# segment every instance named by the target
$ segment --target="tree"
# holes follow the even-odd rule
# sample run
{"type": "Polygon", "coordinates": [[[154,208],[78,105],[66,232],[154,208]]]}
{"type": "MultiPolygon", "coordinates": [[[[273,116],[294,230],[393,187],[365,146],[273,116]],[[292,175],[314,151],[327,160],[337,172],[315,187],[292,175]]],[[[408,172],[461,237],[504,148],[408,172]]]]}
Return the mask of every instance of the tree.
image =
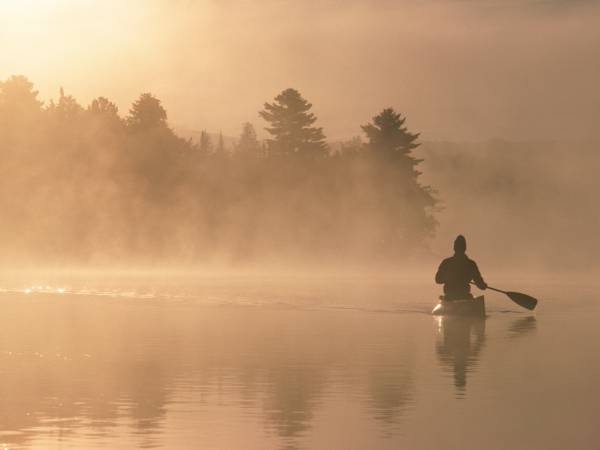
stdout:
{"type": "Polygon", "coordinates": [[[199,143],[199,149],[202,154],[209,154],[212,150],[212,142],[208,133],[204,130],[202,130],[201,133],[199,143]]]}
{"type": "Polygon", "coordinates": [[[304,156],[318,157],[326,155],[327,147],[322,129],[313,126],[317,119],[313,113],[309,112],[312,107],[301,95],[297,90],[289,88],[283,91],[275,98],[275,103],[264,103],[264,110],[259,112],[260,116],[271,125],[265,128],[272,137],[267,141],[270,154],[298,154],[304,156]]]}
{"type": "Polygon", "coordinates": [[[89,113],[96,115],[118,116],[118,108],[115,104],[104,97],[98,97],[91,102],[87,109],[89,113]]]}
{"type": "Polygon", "coordinates": [[[25,76],[19,75],[13,75],[5,81],[0,82],[0,120],[6,127],[5,131],[24,121],[38,118],[42,110],[42,102],[37,99],[38,91],[33,90],[33,84],[25,76]]]}
{"type": "Polygon", "coordinates": [[[366,134],[368,139],[366,146],[374,160],[374,176],[377,181],[378,203],[387,211],[389,227],[385,233],[384,244],[390,248],[396,247],[392,242],[399,242],[403,246],[419,244],[425,237],[432,235],[437,224],[432,212],[437,203],[432,187],[421,185],[418,180],[420,173],[415,167],[423,160],[412,157],[412,151],[420,145],[416,140],[420,134],[410,133],[404,125],[407,120],[391,108],[387,108],[373,118],[373,122],[361,127],[366,134]]]}
{"type": "Polygon", "coordinates": [[[367,136],[369,141],[367,147],[372,150],[377,154],[387,159],[393,159],[398,162],[406,168],[413,170],[422,160],[415,159],[410,153],[421,144],[414,142],[418,139],[419,134],[410,133],[404,125],[406,118],[404,118],[392,108],[386,108],[378,115],[373,118],[373,122],[361,127],[367,136]]]}
{"type": "Polygon", "coordinates": [[[223,135],[221,131],[219,134],[219,136],[216,151],[217,154],[221,156],[224,156],[226,153],[223,135]]]}
{"type": "Polygon", "coordinates": [[[0,108],[5,109],[12,108],[19,109],[23,111],[28,111],[33,110],[39,112],[43,103],[37,99],[38,91],[33,90],[33,83],[28,80],[24,75],[13,75],[5,81],[0,83],[0,108]]]}
{"type": "Polygon", "coordinates": [[[104,97],[98,97],[91,102],[87,109],[87,113],[97,127],[101,130],[106,129],[114,132],[123,128],[123,123],[118,113],[118,108],[115,104],[104,97]]]}
{"type": "Polygon", "coordinates": [[[160,101],[150,93],[143,93],[136,102],[133,103],[127,122],[130,127],[135,130],[142,130],[156,128],[167,128],[167,115],[166,111],[162,106],[160,101]]]}
{"type": "Polygon", "coordinates": [[[47,110],[60,120],[67,122],[81,117],[83,112],[83,108],[72,95],[65,95],[63,87],[60,88],[60,93],[58,102],[51,101],[47,110]]]}
{"type": "Polygon", "coordinates": [[[247,121],[243,126],[242,130],[235,148],[239,156],[246,157],[259,157],[262,152],[261,144],[258,140],[256,132],[253,125],[247,121]]]}

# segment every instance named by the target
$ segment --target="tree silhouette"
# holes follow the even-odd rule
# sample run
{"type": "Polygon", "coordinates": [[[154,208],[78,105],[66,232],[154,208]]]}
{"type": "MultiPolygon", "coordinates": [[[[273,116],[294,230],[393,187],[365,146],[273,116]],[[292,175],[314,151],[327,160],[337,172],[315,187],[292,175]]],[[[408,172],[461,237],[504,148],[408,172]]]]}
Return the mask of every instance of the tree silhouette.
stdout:
{"type": "Polygon", "coordinates": [[[87,112],[91,119],[96,125],[97,131],[116,131],[123,128],[124,124],[119,115],[118,108],[115,104],[104,97],[98,97],[91,102],[87,109],[87,112]]]}
{"type": "Polygon", "coordinates": [[[208,133],[204,130],[202,130],[201,133],[200,137],[199,144],[198,144],[200,152],[203,154],[209,154],[212,150],[212,142],[210,137],[208,133]]]}
{"type": "Polygon", "coordinates": [[[297,90],[289,88],[283,91],[275,98],[275,103],[264,103],[264,110],[259,112],[260,116],[270,124],[266,129],[272,137],[268,142],[269,153],[275,155],[282,155],[297,154],[314,157],[323,156],[327,153],[327,146],[322,128],[312,126],[317,120],[313,113],[309,112],[312,107],[300,94],[297,90]]]}
{"type": "Polygon", "coordinates": [[[51,101],[47,109],[47,110],[59,120],[69,122],[82,117],[84,111],[83,107],[79,104],[73,96],[69,95],[65,95],[63,88],[61,86],[58,102],[51,101]]]}
{"type": "Polygon", "coordinates": [[[222,132],[219,132],[219,137],[217,142],[216,153],[218,156],[223,157],[227,156],[226,148],[225,147],[224,138],[222,132]]]}
{"type": "Polygon", "coordinates": [[[221,133],[213,144],[205,130],[196,144],[181,138],[168,126],[167,113],[159,99],[146,92],[137,98],[125,119],[120,118],[117,106],[105,97],[97,97],[85,108],[61,89],[60,96],[44,108],[31,82],[19,75],[0,82],[0,166],[7,168],[0,180],[0,205],[5,233],[0,234],[3,257],[83,263],[97,257],[108,263],[120,257],[145,262],[153,260],[181,262],[180,257],[190,262],[224,257],[233,262],[291,259],[354,257],[364,262],[368,258],[402,258],[436,228],[432,212],[435,201],[431,188],[419,184],[418,160],[412,155],[418,135],[408,132],[401,115],[388,108],[363,127],[368,139],[365,145],[358,139],[336,145],[331,154],[308,102],[293,88],[283,91],[259,113],[269,124],[270,141],[262,146],[251,123],[245,123],[232,153],[221,133]]]}
{"type": "Polygon", "coordinates": [[[376,197],[375,204],[380,211],[386,211],[387,219],[379,222],[386,225],[381,231],[383,247],[393,252],[403,248],[417,246],[427,237],[432,235],[437,224],[433,214],[433,209],[437,203],[433,190],[428,186],[421,185],[418,180],[420,173],[415,167],[423,161],[412,156],[412,151],[420,145],[416,142],[419,133],[410,133],[404,125],[406,119],[391,108],[387,108],[373,118],[373,122],[361,127],[367,136],[368,140],[366,147],[373,158],[373,178],[376,182],[376,197]]]}
{"type": "Polygon", "coordinates": [[[367,136],[368,140],[367,147],[385,158],[392,159],[402,164],[408,169],[413,169],[421,160],[415,159],[411,154],[412,150],[416,149],[420,144],[416,143],[419,134],[410,133],[404,125],[406,120],[400,113],[395,112],[393,108],[386,108],[378,115],[373,118],[373,123],[369,123],[361,127],[367,136]]]}
{"type": "Polygon", "coordinates": [[[156,128],[167,128],[167,115],[166,111],[162,106],[160,101],[150,93],[144,93],[139,98],[132,106],[127,122],[130,127],[135,130],[140,130],[156,128]]]}
{"type": "Polygon", "coordinates": [[[104,97],[98,97],[92,101],[88,108],[88,112],[99,115],[118,116],[118,108],[115,104],[104,97]]]}
{"type": "Polygon", "coordinates": [[[19,75],[14,75],[5,81],[0,83],[0,112],[6,115],[17,116],[23,116],[40,112],[43,103],[37,99],[38,91],[33,90],[33,83],[28,80],[25,76],[19,75]]]}
{"type": "Polygon", "coordinates": [[[247,121],[243,126],[242,131],[240,135],[237,143],[235,149],[239,156],[244,157],[259,157],[262,152],[261,144],[258,140],[256,132],[253,125],[247,121]]]}

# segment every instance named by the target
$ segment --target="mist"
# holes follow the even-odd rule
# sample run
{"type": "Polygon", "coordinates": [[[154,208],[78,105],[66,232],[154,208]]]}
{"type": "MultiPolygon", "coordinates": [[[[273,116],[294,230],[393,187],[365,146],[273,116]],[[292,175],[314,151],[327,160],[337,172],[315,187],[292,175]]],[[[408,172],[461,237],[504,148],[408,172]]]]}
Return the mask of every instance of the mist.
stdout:
{"type": "Polygon", "coordinates": [[[434,183],[439,190],[441,202],[438,218],[440,225],[436,237],[431,243],[433,252],[441,255],[450,252],[453,238],[461,233],[469,237],[469,253],[477,257],[481,265],[498,273],[507,272],[514,275],[535,273],[581,275],[593,272],[599,265],[600,240],[597,234],[600,222],[597,194],[600,182],[594,174],[600,162],[600,143],[581,141],[511,141],[494,140],[474,143],[426,142],[422,148],[424,179],[434,183]]]}
{"type": "MultiPolygon", "coordinates": [[[[390,224],[390,217],[375,219],[376,176],[358,162],[332,176],[331,167],[322,169],[315,182],[314,170],[305,168],[305,178],[290,167],[284,170],[300,179],[279,195],[292,203],[272,200],[268,230],[262,236],[248,235],[242,227],[263,207],[258,197],[250,200],[255,162],[220,163],[207,155],[224,141],[224,153],[234,154],[243,123],[252,123],[257,142],[264,146],[270,136],[259,114],[265,102],[288,87],[296,87],[310,103],[331,155],[350,154],[368,141],[361,128],[385,107],[393,106],[406,119],[409,132],[420,134],[411,157],[425,160],[418,166],[418,184],[434,194],[427,213],[431,223],[419,232],[419,248],[396,252],[395,263],[414,263],[416,259],[434,260],[447,253],[454,235],[467,234],[471,250],[493,267],[555,267],[572,269],[597,265],[598,240],[592,235],[599,222],[593,194],[598,185],[589,169],[597,163],[597,135],[594,128],[600,111],[599,68],[600,10],[595,2],[263,2],[225,1],[130,2],[117,8],[115,2],[2,3],[0,79],[23,73],[32,81],[44,109],[67,98],[83,110],[101,95],[108,98],[124,121],[139,92],[149,92],[165,106],[173,154],[186,153],[167,164],[168,172],[158,170],[166,161],[160,152],[153,156],[106,150],[114,144],[114,137],[94,135],[97,124],[53,156],[20,153],[3,185],[30,194],[20,202],[8,195],[6,211],[21,211],[5,223],[5,259],[34,262],[41,253],[65,264],[131,258],[138,261],[169,260],[169,264],[242,263],[280,259],[289,263],[324,258],[370,264],[378,258],[378,234],[390,224]],[[300,211],[318,219],[302,233],[283,237],[294,222],[291,215],[281,223],[281,209],[304,197],[300,211]],[[209,136],[211,149],[203,149],[208,165],[188,160],[203,136],[209,136]],[[343,198],[370,197],[370,205],[331,218],[349,205],[343,198]],[[62,253],[76,227],[85,238],[77,254],[62,253]],[[229,201],[216,220],[205,210],[219,210],[216,202],[223,194],[229,201]],[[205,189],[203,200],[194,199],[193,189],[205,189]],[[341,224],[355,221],[353,233],[341,224]],[[65,174],[80,181],[57,181],[65,174]],[[509,257],[499,250],[510,243],[509,257]],[[194,178],[195,188],[181,187],[194,178]],[[297,250],[282,251],[294,241],[297,250]],[[7,237],[19,229],[19,240],[7,237]],[[150,250],[165,247],[154,256],[150,250]]],[[[43,148],[75,124],[37,130],[35,148],[43,148]]]]}
{"type": "Polygon", "coordinates": [[[0,0],[0,301],[3,320],[0,346],[0,435],[3,448],[103,449],[108,448],[347,449],[597,449],[597,324],[599,319],[600,219],[600,140],[597,123],[600,116],[600,2],[589,0],[0,0]]]}
{"type": "Polygon", "coordinates": [[[34,81],[44,99],[55,97],[61,85],[85,105],[98,95],[108,95],[124,112],[140,92],[152,92],[166,104],[173,126],[196,130],[206,129],[235,137],[241,123],[257,121],[256,111],[271,94],[292,86],[314,101],[316,113],[331,140],[346,139],[358,134],[356,123],[364,123],[382,106],[393,106],[409,116],[412,129],[419,130],[427,140],[471,141],[498,138],[523,140],[593,138],[600,97],[596,84],[600,74],[597,56],[600,31],[599,6],[594,1],[378,1],[374,2],[350,1],[291,2],[287,1],[172,1],[158,0],[122,2],[107,1],[63,2],[35,2],[36,8],[29,8],[31,2],[3,2],[0,8],[0,80],[14,74],[24,74],[34,81]],[[39,27],[48,22],[52,27],[39,27]]]}

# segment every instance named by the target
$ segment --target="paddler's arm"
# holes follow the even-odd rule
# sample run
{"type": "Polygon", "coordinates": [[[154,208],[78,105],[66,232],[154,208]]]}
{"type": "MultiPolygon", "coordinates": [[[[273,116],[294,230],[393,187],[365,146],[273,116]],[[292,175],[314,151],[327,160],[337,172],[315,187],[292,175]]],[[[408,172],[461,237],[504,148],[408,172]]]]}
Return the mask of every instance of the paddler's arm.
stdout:
{"type": "Polygon", "coordinates": [[[445,259],[440,265],[436,274],[435,279],[436,283],[438,284],[442,284],[446,283],[447,275],[447,265],[445,259]]]}
{"type": "Polygon", "coordinates": [[[479,289],[483,290],[487,289],[487,285],[483,279],[476,263],[473,260],[472,264],[473,272],[472,280],[479,289]]]}

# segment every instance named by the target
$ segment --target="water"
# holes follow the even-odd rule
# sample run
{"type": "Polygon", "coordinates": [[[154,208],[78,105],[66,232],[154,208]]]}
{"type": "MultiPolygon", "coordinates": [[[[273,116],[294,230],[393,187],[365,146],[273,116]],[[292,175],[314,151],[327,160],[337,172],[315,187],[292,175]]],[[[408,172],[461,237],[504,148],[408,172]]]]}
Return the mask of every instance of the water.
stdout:
{"type": "Polygon", "coordinates": [[[6,283],[0,297],[3,318],[0,342],[0,441],[6,449],[187,448],[218,449],[468,449],[599,449],[597,426],[600,408],[598,344],[599,290],[596,286],[552,283],[519,284],[518,288],[541,298],[536,313],[524,311],[499,294],[487,295],[488,318],[484,320],[437,319],[429,315],[438,288],[429,284],[399,280],[349,278],[244,278],[98,279],[38,279],[6,283]]]}

